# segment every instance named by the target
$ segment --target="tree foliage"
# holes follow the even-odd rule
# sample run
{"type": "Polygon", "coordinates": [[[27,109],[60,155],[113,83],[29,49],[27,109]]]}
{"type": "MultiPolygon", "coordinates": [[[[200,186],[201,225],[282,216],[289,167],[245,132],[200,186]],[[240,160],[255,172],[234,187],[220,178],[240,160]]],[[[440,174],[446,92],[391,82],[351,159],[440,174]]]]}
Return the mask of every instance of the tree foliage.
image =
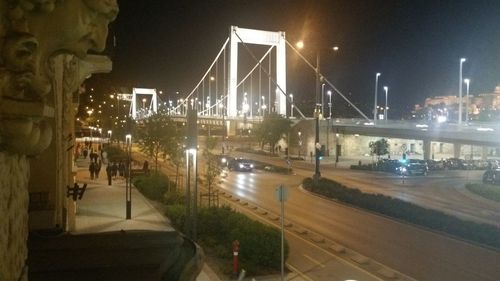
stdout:
{"type": "Polygon", "coordinates": [[[270,146],[270,151],[274,154],[274,148],[277,142],[286,135],[289,131],[291,127],[291,121],[276,113],[270,113],[272,114],[265,115],[263,121],[257,129],[256,132],[256,136],[258,140],[262,146],[269,144],[270,146]]]}
{"type": "Polygon", "coordinates": [[[156,171],[158,168],[158,160],[160,156],[173,155],[178,150],[179,136],[176,125],[169,116],[163,113],[156,113],[143,120],[142,124],[137,129],[139,147],[141,151],[154,159],[156,171]]]}
{"type": "Polygon", "coordinates": [[[205,185],[207,187],[209,195],[209,200],[208,205],[211,206],[211,204],[213,193],[213,187],[219,183],[220,174],[222,170],[218,162],[217,156],[212,151],[216,148],[217,144],[217,139],[214,137],[208,137],[206,140],[206,145],[203,151],[203,155],[205,162],[205,171],[204,175],[205,185]]]}
{"type": "Polygon", "coordinates": [[[379,158],[381,155],[385,155],[389,153],[389,145],[386,139],[382,138],[382,139],[370,143],[369,146],[373,155],[377,155],[379,158]]]}

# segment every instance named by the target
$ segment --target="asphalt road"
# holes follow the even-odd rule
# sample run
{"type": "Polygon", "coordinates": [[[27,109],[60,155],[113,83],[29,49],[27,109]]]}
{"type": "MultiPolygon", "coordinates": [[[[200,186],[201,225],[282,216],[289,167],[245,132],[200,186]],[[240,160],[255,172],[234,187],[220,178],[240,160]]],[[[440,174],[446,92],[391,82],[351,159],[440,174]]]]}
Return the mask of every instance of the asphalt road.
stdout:
{"type": "MultiPolygon", "coordinates": [[[[428,176],[414,176],[406,177],[404,183],[401,177],[390,173],[354,170],[343,168],[334,168],[333,164],[321,165],[321,176],[335,180],[351,188],[357,188],[365,192],[383,194],[422,206],[427,208],[439,210],[451,215],[468,220],[500,226],[500,204],[469,192],[465,187],[466,183],[480,182],[484,171],[477,171],[473,170],[467,171],[457,170],[431,171],[428,176]]],[[[305,177],[310,177],[314,172],[314,165],[306,161],[293,161],[292,166],[296,174],[305,177]]],[[[251,154],[238,153],[238,155],[278,165],[285,166],[285,160],[276,157],[273,158],[251,154]]]]}
{"type": "Polygon", "coordinates": [[[488,249],[403,223],[317,197],[298,188],[303,178],[303,173],[311,174],[309,170],[302,171],[296,168],[296,176],[286,176],[262,172],[249,173],[237,172],[230,172],[221,187],[231,192],[243,199],[278,213],[279,209],[274,198],[274,188],[281,183],[290,187],[290,195],[286,205],[286,215],[290,221],[326,238],[339,243],[364,255],[419,280],[500,280],[500,268],[498,264],[500,253],[496,251],[488,249]]]}
{"type": "MultiPolygon", "coordinates": [[[[229,172],[220,188],[244,201],[275,214],[279,214],[279,205],[275,199],[274,190],[280,183],[289,187],[289,198],[286,204],[285,215],[295,228],[306,229],[309,237],[323,237],[327,243],[335,243],[369,258],[373,263],[378,262],[418,280],[462,280],[467,281],[484,280],[500,280],[499,252],[458,240],[433,232],[393,220],[328,200],[323,199],[302,190],[299,186],[303,178],[312,174],[311,167],[301,168],[294,164],[295,175],[282,175],[258,171],[250,173],[240,172],[229,172]]],[[[461,200],[461,192],[452,184],[445,185],[449,179],[459,181],[452,173],[448,178],[435,176],[419,179],[428,182],[419,189],[418,180],[410,180],[400,187],[399,178],[382,174],[368,175],[362,171],[359,175],[356,171],[344,170],[342,176],[347,185],[354,185],[369,192],[391,192],[399,198],[414,198],[410,200],[432,201],[433,205],[446,210],[445,206],[452,206],[448,211],[463,215],[456,211],[454,201],[461,200]],[[425,195],[426,192],[404,192],[405,189],[416,191],[432,188],[432,181],[442,181],[444,187],[439,188],[443,198],[425,195]],[[380,186],[378,190],[372,186],[380,186]],[[456,195],[448,196],[457,191],[456,195]],[[392,185],[385,184],[392,181],[392,185]]],[[[311,242],[289,229],[287,236],[292,248],[289,260],[289,267],[302,274],[305,280],[349,280],[344,278],[354,278],[358,281],[367,280],[379,280],[380,277],[369,273],[365,276],[357,276],[364,273],[363,266],[357,266],[352,262],[340,261],[330,249],[325,252],[325,245],[311,242]],[[342,270],[337,267],[342,264],[347,266],[342,270]]],[[[461,212],[472,217],[478,216],[474,207],[471,211],[461,212]]],[[[323,170],[323,176],[329,177],[329,171],[323,170]]],[[[465,195],[466,199],[475,200],[474,196],[465,195]]],[[[270,160],[283,163],[282,159],[270,160]]],[[[339,174],[337,170],[330,171],[339,174]]],[[[492,204],[493,209],[497,206],[492,204]]]]}

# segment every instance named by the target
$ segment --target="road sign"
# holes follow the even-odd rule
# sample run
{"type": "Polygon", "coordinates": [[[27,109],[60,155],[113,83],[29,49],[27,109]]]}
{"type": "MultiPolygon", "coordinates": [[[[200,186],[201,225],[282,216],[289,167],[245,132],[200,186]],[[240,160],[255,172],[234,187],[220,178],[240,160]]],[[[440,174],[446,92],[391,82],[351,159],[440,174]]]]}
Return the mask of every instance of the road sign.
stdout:
{"type": "Polygon", "coordinates": [[[285,186],[281,185],[277,187],[275,191],[276,193],[275,192],[276,199],[280,202],[285,202],[287,200],[288,196],[288,190],[285,186]]]}

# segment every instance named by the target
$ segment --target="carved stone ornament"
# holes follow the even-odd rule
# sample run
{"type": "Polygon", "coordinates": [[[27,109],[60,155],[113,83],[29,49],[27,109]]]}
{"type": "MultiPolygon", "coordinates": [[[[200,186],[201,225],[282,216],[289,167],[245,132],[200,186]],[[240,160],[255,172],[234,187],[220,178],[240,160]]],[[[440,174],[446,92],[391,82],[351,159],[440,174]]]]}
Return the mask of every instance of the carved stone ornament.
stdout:
{"type": "Polygon", "coordinates": [[[108,31],[108,24],[116,18],[118,11],[117,0],[0,0],[0,12],[2,21],[0,23],[0,151],[30,156],[38,154],[50,145],[52,137],[52,129],[45,120],[54,116],[53,91],[54,71],[51,65],[51,59],[58,54],[73,54],[80,59],[85,59],[89,50],[99,52],[104,50],[108,31]]]}

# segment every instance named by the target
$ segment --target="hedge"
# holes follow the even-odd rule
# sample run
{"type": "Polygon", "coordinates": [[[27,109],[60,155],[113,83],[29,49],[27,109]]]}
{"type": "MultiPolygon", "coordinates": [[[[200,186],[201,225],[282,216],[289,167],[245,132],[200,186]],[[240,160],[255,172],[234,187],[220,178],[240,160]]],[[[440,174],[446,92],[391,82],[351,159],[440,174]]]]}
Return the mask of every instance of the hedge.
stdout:
{"type": "MultiPolygon", "coordinates": [[[[219,258],[225,260],[226,267],[223,270],[227,273],[231,273],[232,249],[232,242],[237,239],[240,243],[239,259],[240,267],[246,270],[248,274],[260,274],[278,271],[280,268],[281,254],[281,236],[280,231],[272,227],[250,219],[244,215],[236,212],[229,207],[202,208],[198,209],[197,231],[199,242],[202,246],[207,247],[219,258]]],[[[167,207],[166,215],[170,218],[171,222],[178,230],[183,231],[185,226],[186,219],[184,206],[180,205],[173,205],[167,207]]],[[[285,240],[285,260],[288,256],[289,248],[285,240]]]]}
{"type": "Polygon", "coordinates": [[[498,202],[500,202],[500,186],[496,185],[486,184],[466,184],[466,188],[473,193],[474,193],[485,198],[498,202]]]}
{"type": "Polygon", "coordinates": [[[152,200],[158,201],[167,204],[177,204],[184,201],[185,196],[179,193],[175,187],[175,182],[170,181],[168,177],[161,173],[154,173],[154,172],[149,175],[141,175],[133,178],[133,183],[138,190],[146,197],[152,200]]]}
{"type": "Polygon", "coordinates": [[[319,180],[318,185],[315,186],[313,178],[306,178],[303,182],[304,188],[312,192],[331,198],[368,210],[411,223],[449,234],[467,240],[479,243],[500,249],[500,228],[492,225],[463,220],[436,210],[429,209],[398,199],[379,194],[374,194],[364,193],[359,190],[346,187],[336,182],[323,178],[319,180]]]}

